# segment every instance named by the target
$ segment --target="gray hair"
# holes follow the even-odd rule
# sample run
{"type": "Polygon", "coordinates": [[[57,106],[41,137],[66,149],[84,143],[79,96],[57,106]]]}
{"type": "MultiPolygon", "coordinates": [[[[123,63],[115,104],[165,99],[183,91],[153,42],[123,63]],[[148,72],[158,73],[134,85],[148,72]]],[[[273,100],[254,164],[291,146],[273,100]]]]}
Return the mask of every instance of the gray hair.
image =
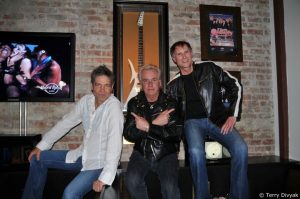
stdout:
{"type": "Polygon", "coordinates": [[[148,64],[141,66],[139,69],[138,77],[140,82],[142,77],[141,76],[141,75],[144,70],[152,70],[158,73],[158,78],[160,81],[161,77],[161,71],[159,67],[155,65],[151,64],[148,64]]]}

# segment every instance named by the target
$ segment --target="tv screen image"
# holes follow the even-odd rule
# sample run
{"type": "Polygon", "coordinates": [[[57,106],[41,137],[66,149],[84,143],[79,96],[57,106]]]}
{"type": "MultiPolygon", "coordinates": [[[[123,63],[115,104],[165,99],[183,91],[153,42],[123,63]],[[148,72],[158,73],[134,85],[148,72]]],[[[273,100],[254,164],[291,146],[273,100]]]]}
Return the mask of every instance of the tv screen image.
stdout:
{"type": "Polygon", "coordinates": [[[74,101],[74,88],[75,60],[75,33],[53,33],[31,32],[0,32],[0,102],[16,102],[20,101],[37,102],[53,102],[74,101]]]}

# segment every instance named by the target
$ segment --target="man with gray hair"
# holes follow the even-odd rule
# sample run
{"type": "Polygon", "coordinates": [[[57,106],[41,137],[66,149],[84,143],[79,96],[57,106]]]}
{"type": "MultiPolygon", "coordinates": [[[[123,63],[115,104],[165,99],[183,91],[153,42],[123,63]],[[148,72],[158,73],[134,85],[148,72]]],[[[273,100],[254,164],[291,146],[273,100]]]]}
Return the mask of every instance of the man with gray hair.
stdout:
{"type": "Polygon", "coordinates": [[[168,97],[161,89],[160,69],[156,66],[152,65],[145,65],[140,68],[139,73],[139,80],[142,88],[141,92],[134,97],[129,101],[124,129],[124,136],[126,140],[135,143],[133,153],[132,151],[125,178],[125,182],[132,199],[148,199],[147,188],[145,178],[149,171],[155,172],[158,176],[161,186],[161,194],[163,199],[179,199],[180,195],[178,185],[178,169],[179,165],[177,157],[178,147],[180,140],[180,136],[176,130],[176,124],[177,116],[175,108],[177,102],[173,99],[168,97]]]}

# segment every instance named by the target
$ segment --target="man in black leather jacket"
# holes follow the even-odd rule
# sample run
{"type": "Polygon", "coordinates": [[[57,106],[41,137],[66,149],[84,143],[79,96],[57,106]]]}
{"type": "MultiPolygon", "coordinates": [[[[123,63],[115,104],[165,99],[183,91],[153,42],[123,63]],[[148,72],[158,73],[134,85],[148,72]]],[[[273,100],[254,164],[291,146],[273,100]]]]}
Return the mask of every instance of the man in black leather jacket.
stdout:
{"type": "Polygon", "coordinates": [[[159,68],[153,65],[145,65],[139,69],[139,80],[141,84],[142,90],[138,95],[134,97],[128,102],[126,120],[123,133],[126,140],[135,143],[126,172],[125,182],[132,199],[148,199],[147,188],[145,182],[145,177],[151,169],[157,174],[161,185],[161,192],[163,199],[179,199],[180,195],[178,185],[178,158],[177,160],[178,145],[180,141],[180,134],[176,129],[176,101],[165,94],[161,91],[161,87],[160,72],[159,68]]]}
{"type": "Polygon", "coordinates": [[[248,199],[247,161],[248,157],[248,149],[247,145],[239,133],[234,127],[236,121],[240,119],[242,98],[242,86],[235,77],[212,62],[206,62],[199,64],[195,64],[192,59],[192,49],[190,44],[185,41],[178,41],[172,45],[170,51],[173,61],[178,67],[180,71],[180,75],[167,84],[167,93],[178,101],[178,108],[181,118],[184,122],[184,133],[187,144],[192,176],[195,187],[197,199],[206,199],[210,198],[206,165],[205,147],[204,142],[207,135],[217,141],[227,148],[231,156],[231,171],[230,198],[237,199],[248,199]]]}

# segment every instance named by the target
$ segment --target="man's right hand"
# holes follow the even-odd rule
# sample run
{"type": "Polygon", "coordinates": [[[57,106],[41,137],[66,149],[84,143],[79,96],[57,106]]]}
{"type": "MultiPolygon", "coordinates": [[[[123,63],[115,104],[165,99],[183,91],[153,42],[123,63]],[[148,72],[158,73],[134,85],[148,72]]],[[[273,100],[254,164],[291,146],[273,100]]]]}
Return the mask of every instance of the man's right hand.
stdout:
{"type": "Polygon", "coordinates": [[[131,113],[131,114],[135,119],[136,124],[136,128],[143,131],[148,132],[149,128],[149,124],[147,120],[144,118],[132,112],[131,113]]]}
{"type": "Polygon", "coordinates": [[[30,153],[28,159],[28,161],[32,161],[31,160],[34,155],[36,155],[37,160],[40,160],[40,156],[41,150],[40,149],[36,147],[36,148],[33,149],[30,153]]]}

